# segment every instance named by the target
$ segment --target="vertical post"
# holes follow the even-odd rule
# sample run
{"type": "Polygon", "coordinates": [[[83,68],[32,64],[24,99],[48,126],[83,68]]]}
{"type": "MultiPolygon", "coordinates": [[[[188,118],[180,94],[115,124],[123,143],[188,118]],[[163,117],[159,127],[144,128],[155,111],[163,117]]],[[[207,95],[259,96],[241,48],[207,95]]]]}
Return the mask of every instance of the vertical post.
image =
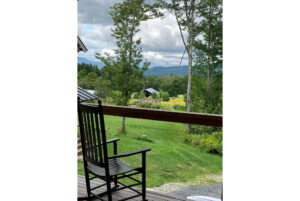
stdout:
{"type": "Polygon", "coordinates": [[[147,200],[146,199],[146,152],[143,152],[142,155],[142,197],[143,201],[147,200]]]}
{"type": "MultiPolygon", "coordinates": [[[[117,142],[115,141],[113,142],[114,146],[114,155],[117,155],[117,142]]],[[[114,185],[115,189],[118,185],[117,184],[117,176],[114,176],[114,183],[115,187],[114,185]]]]}

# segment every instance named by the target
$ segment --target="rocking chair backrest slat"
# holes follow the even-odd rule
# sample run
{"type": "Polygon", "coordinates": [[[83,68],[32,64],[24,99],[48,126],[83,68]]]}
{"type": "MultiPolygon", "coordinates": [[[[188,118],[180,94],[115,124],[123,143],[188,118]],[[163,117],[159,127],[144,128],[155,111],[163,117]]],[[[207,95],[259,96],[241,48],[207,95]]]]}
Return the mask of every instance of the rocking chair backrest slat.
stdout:
{"type": "MultiPolygon", "coordinates": [[[[96,131],[96,133],[98,141],[101,141],[100,134],[100,130],[99,121],[98,114],[95,114],[96,131]]],[[[100,162],[103,163],[103,159],[102,154],[101,144],[98,144],[99,156],[100,162]]]]}
{"type": "Polygon", "coordinates": [[[94,115],[98,115],[94,113],[90,113],[89,116],[90,114],[91,126],[91,133],[92,149],[91,147],[93,154],[93,159],[96,161],[98,161],[98,157],[97,150],[98,145],[97,143],[98,139],[96,137],[95,130],[94,119],[94,115]]]}
{"type": "Polygon", "coordinates": [[[88,155],[88,158],[92,159],[93,157],[91,149],[91,139],[90,132],[91,134],[90,127],[90,122],[88,117],[88,113],[83,113],[84,115],[84,125],[86,129],[86,131],[85,135],[87,139],[86,142],[86,147],[88,155]]]}
{"type": "Polygon", "coordinates": [[[83,153],[83,159],[87,161],[103,167],[107,162],[107,150],[106,143],[101,143],[106,141],[104,122],[102,107],[100,103],[98,107],[93,107],[79,103],[78,110],[79,116],[80,130],[83,153]]]}
{"type": "Polygon", "coordinates": [[[88,131],[87,124],[86,115],[83,111],[80,115],[82,119],[81,123],[83,128],[83,132],[81,131],[80,133],[84,136],[82,136],[84,140],[82,140],[82,144],[84,144],[86,154],[84,155],[87,157],[91,156],[90,155],[90,152],[88,148],[88,133],[87,135],[88,131]]]}

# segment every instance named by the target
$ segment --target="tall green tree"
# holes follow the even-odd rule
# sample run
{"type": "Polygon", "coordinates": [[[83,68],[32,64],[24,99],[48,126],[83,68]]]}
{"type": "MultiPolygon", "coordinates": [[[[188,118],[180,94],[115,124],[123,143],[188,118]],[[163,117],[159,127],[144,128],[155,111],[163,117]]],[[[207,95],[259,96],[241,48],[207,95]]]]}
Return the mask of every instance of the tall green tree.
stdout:
{"type": "MultiPolygon", "coordinates": [[[[160,16],[160,14],[153,3],[153,5],[148,4],[143,0],[125,0],[121,3],[114,4],[110,13],[114,22],[114,27],[112,30],[112,36],[116,39],[117,47],[115,51],[115,56],[110,55],[107,53],[103,56],[97,53],[96,58],[100,59],[105,65],[102,70],[107,79],[110,80],[109,88],[114,91],[112,97],[115,101],[116,104],[127,106],[130,96],[139,83],[143,76],[143,74],[147,69],[150,64],[148,61],[143,62],[142,50],[140,46],[141,42],[141,38],[134,38],[139,31],[139,26],[141,22],[160,16]]],[[[122,133],[125,133],[125,117],[123,117],[122,126],[122,133]]]]}
{"type": "Polygon", "coordinates": [[[198,12],[201,16],[201,21],[197,24],[196,29],[200,36],[199,39],[195,40],[195,71],[199,76],[206,79],[206,100],[207,104],[211,104],[213,95],[211,89],[213,82],[217,80],[216,77],[220,77],[222,73],[222,60],[223,56],[222,47],[223,42],[222,29],[223,20],[222,19],[222,0],[201,0],[197,7],[198,12]]]}

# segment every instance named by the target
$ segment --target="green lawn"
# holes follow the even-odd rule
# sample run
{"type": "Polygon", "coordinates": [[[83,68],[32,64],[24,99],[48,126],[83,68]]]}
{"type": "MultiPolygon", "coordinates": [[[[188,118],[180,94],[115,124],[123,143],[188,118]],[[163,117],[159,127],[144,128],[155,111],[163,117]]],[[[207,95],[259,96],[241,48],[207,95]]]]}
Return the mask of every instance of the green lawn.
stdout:
{"type": "MultiPolygon", "coordinates": [[[[105,121],[108,139],[117,137],[121,140],[118,143],[118,153],[122,153],[146,147],[150,147],[152,150],[147,153],[147,187],[159,186],[165,183],[172,182],[187,182],[197,178],[204,177],[208,175],[221,174],[222,170],[222,157],[218,155],[203,153],[196,148],[183,142],[183,138],[185,134],[185,124],[147,120],[130,118],[126,118],[126,135],[118,134],[118,130],[121,126],[122,117],[109,116],[105,115],[105,121]],[[153,142],[141,140],[141,135],[145,135],[153,142]]],[[[125,161],[138,166],[141,164],[141,154],[121,159],[125,161]]],[[[81,161],[78,161],[78,173],[83,175],[83,165],[81,161]]],[[[110,148],[112,148],[114,144],[110,144],[110,148]]]]}

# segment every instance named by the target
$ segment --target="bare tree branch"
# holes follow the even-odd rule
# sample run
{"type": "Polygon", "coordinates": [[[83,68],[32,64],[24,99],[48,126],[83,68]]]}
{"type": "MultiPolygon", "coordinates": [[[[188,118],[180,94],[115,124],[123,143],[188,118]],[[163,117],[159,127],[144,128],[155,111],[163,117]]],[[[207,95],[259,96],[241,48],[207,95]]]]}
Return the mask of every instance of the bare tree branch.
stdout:
{"type": "Polygon", "coordinates": [[[182,56],[181,59],[179,66],[181,66],[184,55],[185,55],[186,50],[185,48],[182,56]]]}
{"type": "MultiPolygon", "coordinates": [[[[179,27],[180,32],[182,40],[186,49],[186,50],[188,53],[189,55],[189,50],[187,46],[183,35],[181,26],[179,21],[178,16],[175,9],[174,9],[174,13],[176,18],[177,23],[179,27]]],[[[173,4],[173,5],[175,8],[175,2],[176,1],[172,0],[173,4]]]]}

